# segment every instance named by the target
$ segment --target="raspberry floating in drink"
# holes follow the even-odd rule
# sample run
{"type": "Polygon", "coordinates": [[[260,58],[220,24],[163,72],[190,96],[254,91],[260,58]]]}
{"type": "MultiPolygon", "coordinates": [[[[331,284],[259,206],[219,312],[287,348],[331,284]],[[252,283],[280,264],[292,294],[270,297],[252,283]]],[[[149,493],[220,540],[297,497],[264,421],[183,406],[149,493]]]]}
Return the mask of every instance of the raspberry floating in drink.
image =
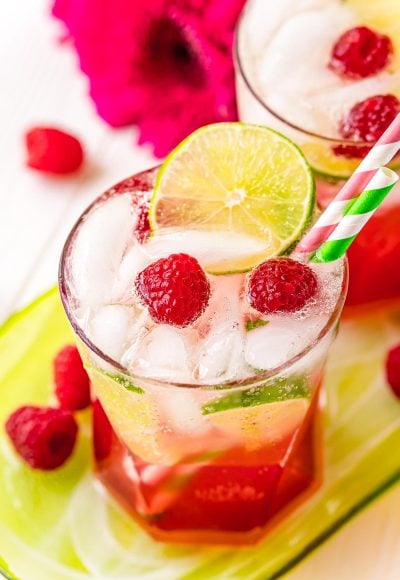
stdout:
{"type": "Polygon", "coordinates": [[[149,220],[149,211],[147,202],[143,202],[138,204],[137,211],[137,220],[135,228],[134,233],[136,237],[140,243],[144,243],[147,239],[150,234],[151,230],[149,220]]]}
{"type": "Polygon", "coordinates": [[[343,33],[336,42],[332,50],[329,63],[329,68],[336,73],[346,78],[353,79],[358,79],[368,77],[376,74],[385,68],[388,64],[393,53],[393,46],[390,38],[386,35],[381,34],[365,26],[359,26],[351,29],[343,33]]]}
{"type": "Polygon", "coordinates": [[[149,308],[150,315],[155,322],[174,325],[179,327],[183,327],[193,323],[202,313],[207,306],[210,294],[210,285],[204,272],[196,259],[186,254],[174,254],[151,264],[138,274],[135,284],[139,296],[149,308]]]}
{"type": "MultiPolygon", "coordinates": [[[[341,136],[347,139],[362,143],[375,143],[388,127],[400,111],[400,100],[394,95],[377,95],[355,104],[341,121],[339,127],[341,136]]],[[[341,144],[333,147],[333,151],[337,155],[349,158],[364,158],[370,150],[372,145],[351,145],[341,144]]]]}
{"type": "Polygon", "coordinates": [[[290,258],[278,258],[264,262],[251,273],[248,283],[248,295],[250,304],[258,311],[265,314],[276,312],[294,312],[303,308],[311,298],[316,296],[318,285],[316,276],[310,267],[290,258]]]}
{"type": "Polygon", "coordinates": [[[343,118],[340,124],[340,133],[344,138],[371,143],[375,143],[395,118],[400,111],[400,100],[394,95],[388,94],[386,95],[377,95],[355,104],[350,110],[346,117],[343,118]]]}

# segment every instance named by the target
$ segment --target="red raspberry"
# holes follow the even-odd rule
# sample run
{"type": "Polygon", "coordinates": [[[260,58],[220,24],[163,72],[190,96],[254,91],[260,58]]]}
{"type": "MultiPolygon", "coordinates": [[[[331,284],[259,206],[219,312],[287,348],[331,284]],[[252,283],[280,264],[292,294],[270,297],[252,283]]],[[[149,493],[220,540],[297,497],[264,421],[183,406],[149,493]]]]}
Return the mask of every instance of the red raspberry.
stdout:
{"type": "Polygon", "coordinates": [[[394,119],[400,111],[400,102],[395,95],[388,94],[386,95],[378,95],[368,98],[363,101],[356,103],[350,110],[347,116],[340,122],[340,132],[343,137],[365,142],[370,143],[375,143],[394,119]]]}
{"type": "Polygon", "coordinates": [[[74,410],[79,410],[87,407],[90,403],[90,380],[83,366],[82,360],[76,347],[72,345],[68,345],[58,352],[53,362],[54,370],[55,394],[62,408],[74,410]]]}
{"type": "Polygon", "coordinates": [[[386,362],[386,374],[387,380],[394,394],[400,399],[400,344],[388,351],[386,362]]]}
{"type": "Polygon", "coordinates": [[[82,146],[77,138],[65,132],[55,128],[47,127],[35,127],[26,133],[25,140],[28,154],[27,165],[30,167],[46,173],[61,174],[65,174],[74,172],[80,168],[83,162],[84,155],[82,146]]]}
{"type": "Polygon", "coordinates": [[[97,399],[93,402],[92,409],[92,418],[93,440],[94,454],[97,461],[105,460],[110,454],[113,446],[114,434],[111,424],[99,401],[97,399]]]}
{"type": "Polygon", "coordinates": [[[343,33],[336,42],[333,47],[328,65],[331,70],[340,75],[346,78],[355,79],[364,78],[375,74],[384,69],[389,62],[393,52],[393,46],[389,37],[378,33],[364,26],[353,28],[343,33]]]}
{"type": "Polygon", "coordinates": [[[362,159],[368,154],[372,147],[367,145],[362,146],[348,145],[341,144],[332,147],[333,152],[337,156],[345,157],[347,159],[362,159]]]}
{"type": "Polygon", "coordinates": [[[314,272],[306,265],[288,258],[276,258],[264,262],[254,269],[250,275],[248,283],[248,298],[252,307],[264,314],[276,312],[293,312],[299,310],[316,294],[318,284],[314,272]]]}
{"type": "Polygon", "coordinates": [[[6,423],[6,431],[13,445],[18,453],[32,468],[47,470],[55,469],[63,464],[72,453],[77,438],[78,427],[71,411],[47,407],[29,406],[24,406],[19,408],[11,414],[6,423]]]}
{"type": "MultiPolygon", "coordinates": [[[[344,138],[362,142],[375,143],[394,119],[400,110],[400,102],[395,95],[387,94],[389,95],[377,95],[355,104],[350,110],[347,116],[341,120],[339,128],[341,134],[344,138]]],[[[332,148],[335,154],[349,158],[363,158],[367,154],[371,147],[367,146],[338,145],[332,148]]]]}
{"type": "Polygon", "coordinates": [[[135,228],[134,234],[139,243],[143,244],[147,240],[150,233],[149,211],[148,204],[143,201],[137,208],[137,220],[135,228]]]}
{"type": "Polygon", "coordinates": [[[210,286],[206,276],[196,259],[186,254],[173,254],[166,258],[162,258],[146,267],[136,278],[135,286],[140,297],[149,308],[149,313],[155,322],[168,324],[180,327],[186,326],[194,322],[202,313],[208,305],[210,293],[210,286]]]}

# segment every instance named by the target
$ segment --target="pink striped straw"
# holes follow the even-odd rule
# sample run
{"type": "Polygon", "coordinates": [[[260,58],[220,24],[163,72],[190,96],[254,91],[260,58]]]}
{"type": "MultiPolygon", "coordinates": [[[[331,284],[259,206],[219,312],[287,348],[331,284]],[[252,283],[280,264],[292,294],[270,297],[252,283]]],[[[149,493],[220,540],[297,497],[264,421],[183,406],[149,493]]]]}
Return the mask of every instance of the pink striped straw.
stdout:
{"type": "Polygon", "coordinates": [[[354,200],[365,190],[367,185],[376,174],[379,169],[389,163],[400,150],[400,113],[399,113],[357,168],[353,174],[344,185],[314,225],[304,237],[297,246],[296,251],[307,253],[313,253],[329,237],[343,217],[349,205],[349,201],[354,200]]]}

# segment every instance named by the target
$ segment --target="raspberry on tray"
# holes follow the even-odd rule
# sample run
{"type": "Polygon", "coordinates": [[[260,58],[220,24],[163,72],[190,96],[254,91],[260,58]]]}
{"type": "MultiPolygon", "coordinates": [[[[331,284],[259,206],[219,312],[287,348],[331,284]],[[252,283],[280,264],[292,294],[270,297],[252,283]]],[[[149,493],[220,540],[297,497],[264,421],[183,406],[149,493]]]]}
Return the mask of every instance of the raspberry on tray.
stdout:
{"type": "Polygon", "coordinates": [[[87,407],[90,403],[90,380],[85,370],[77,348],[73,345],[68,345],[59,351],[54,360],[54,371],[55,393],[61,407],[72,410],[79,410],[87,407]]]}
{"type": "Polygon", "coordinates": [[[51,470],[61,466],[70,456],[74,448],[78,431],[78,427],[71,410],[26,405],[19,408],[11,414],[6,423],[6,431],[15,449],[25,462],[33,468],[45,470],[51,470]]]}

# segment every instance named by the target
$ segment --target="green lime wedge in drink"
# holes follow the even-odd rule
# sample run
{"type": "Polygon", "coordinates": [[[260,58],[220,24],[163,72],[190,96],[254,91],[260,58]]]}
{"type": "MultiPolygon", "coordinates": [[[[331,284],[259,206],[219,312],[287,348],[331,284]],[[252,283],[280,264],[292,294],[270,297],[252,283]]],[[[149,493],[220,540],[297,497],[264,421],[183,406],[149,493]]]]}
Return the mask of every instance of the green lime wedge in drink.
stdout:
{"type": "Polygon", "coordinates": [[[266,441],[275,442],[284,438],[295,431],[303,421],[310,403],[309,399],[310,394],[306,379],[300,376],[278,381],[274,384],[265,384],[251,389],[237,390],[213,399],[202,407],[202,413],[208,416],[209,422],[228,435],[234,437],[248,448],[255,449],[264,446],[266,441]]]}
{"type": "Polygon", "coordinates": [[[315,202],[315,185],[310,167],[298,147],[285,137],[265,127],[240,123],[220,123],[201,128],[184,140],[168,157],[159,171],[150,205],[150,222],[152,230],[158,232],[164,229],[189,229],[221,232],[221,244],[223,244],[223,234],[235,234],[240,238],[242,247],[248,247],[248,252],[228,261],[217,261],[208,265],[207,270],[216,274],[248,270],[265,259],[287,252],[300,237],[311,219],[315,202]]]}
{"type": "Polygon", "coordinates": [[[228,411],[239,408],[248,407],[254,407],[266,404],[280,402],[291,399],[310,398],[310,392],[306,378],[301,376],[297,376],[286,379],[281,379],[271,384],[265,384],[247,389],[234,389],[229,393],[218,397],[203,405],[202,412],[205,415],[228,411]]]}

